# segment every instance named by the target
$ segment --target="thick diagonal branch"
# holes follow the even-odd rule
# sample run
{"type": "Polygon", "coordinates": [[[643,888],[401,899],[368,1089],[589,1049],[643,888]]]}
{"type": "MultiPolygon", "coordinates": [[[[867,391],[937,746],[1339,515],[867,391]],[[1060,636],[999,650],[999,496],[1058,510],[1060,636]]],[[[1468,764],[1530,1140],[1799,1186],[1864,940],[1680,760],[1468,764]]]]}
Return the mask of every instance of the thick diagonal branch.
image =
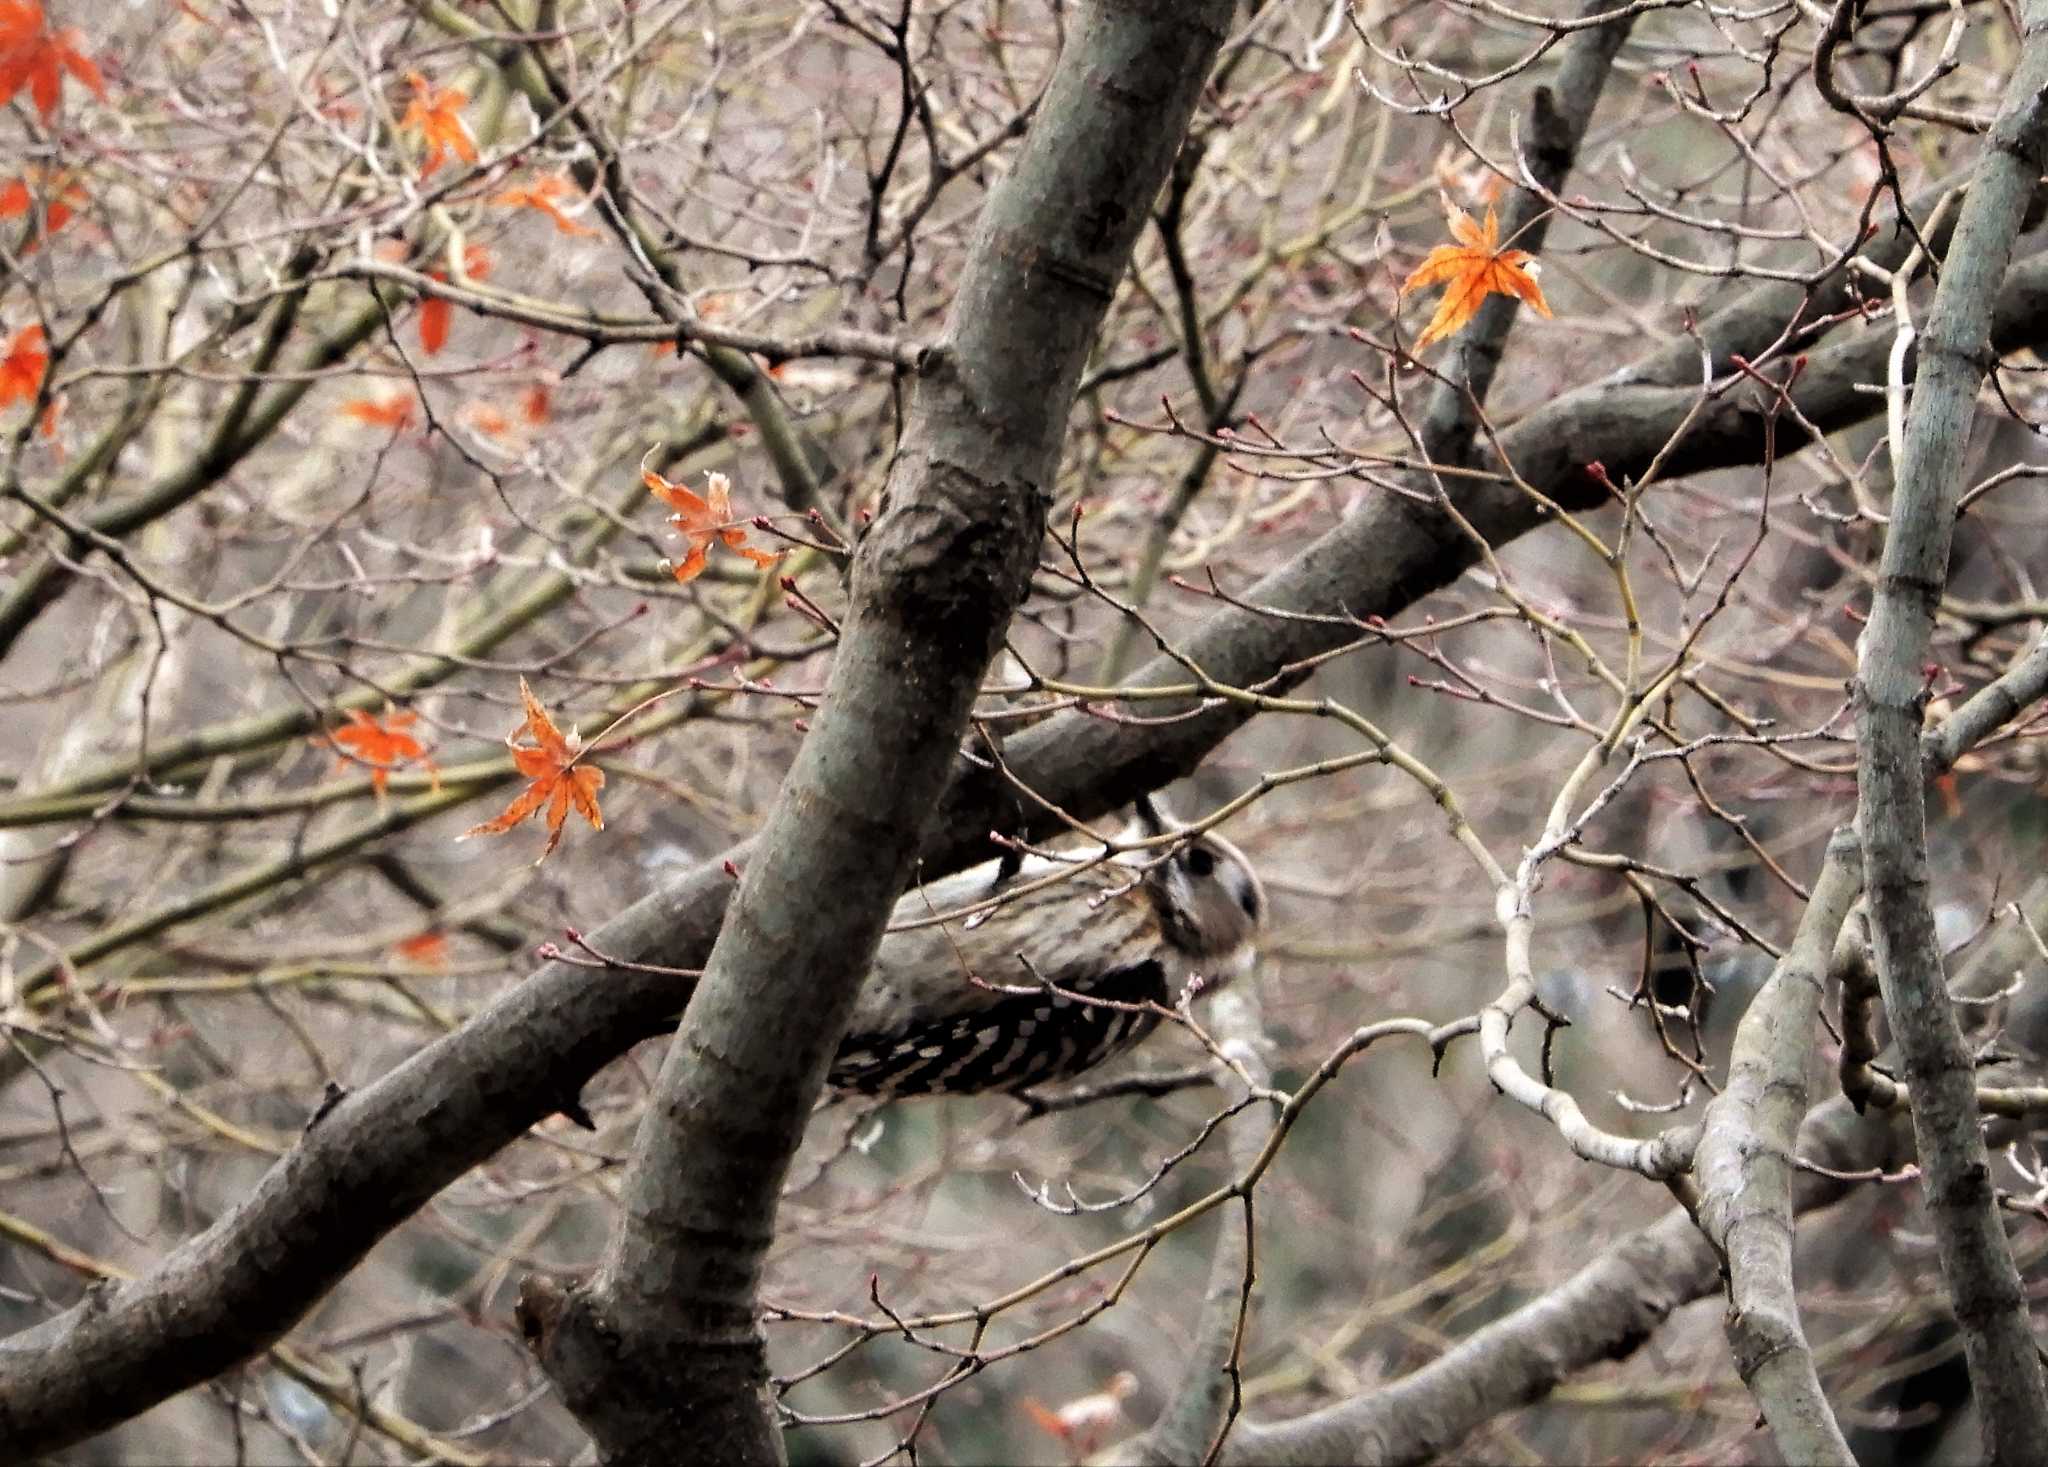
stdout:
{"type": "Polygon", "coordinates": [[[988,200],[944,334],[920,373],[881,513],[856,555],[852,602],[820,713],[779,792],[638,1132],[617,1229],[596,1278],[573,1290],[535,1279],[522,1314],[542,1363],[611,1464],[781,1461],[783,1452],[758,1319],[757,1287],[774,1231],[782,1184],[894,902],[907,881],[987,667],[1031,583],[1075,386],[1153,199],[1164,181],[1230,19],[1230,0],[1172,8],[1131,0],[1096,0],[1067,40],[1032,130],[1012,169],[988,200]]]}
{"type": "MultiPolygon", "coordinates": [[[[150,1274],[0,1344],[0,1455],[27,1456],[91,1434],[235,1364],[275,1340],[382,1237],[450,1182],[540,1121],[611,1058],[682,1004],[688,987],[649,974],[621,973],[594,985],[585,967],[548,963],[488,1011],[334,1107],[231,1213],[172,1252],[150,1274]]],[[[1371,502],[1247,595],[1258,604],[1341,617],[1392,616],[1472,564],[1474,544],[1433,510],[1390,495],[1371,502]]],[[[1637,368],[1546,405],[1500,437],[1528,483],[1569,508],[1591,507],[1608,494],[1583,468],[1597,458],[1617,483],[1643,471],[1697,405],[1698,389],[1658,385],[1667,353],[1655,353],[1637,368]]],[[[1008,742],[1005,762],[1049,800],[1084,818],[1102,814],[1189,771],[1249,714],[1228,700],[1185,719],[1139,724],[1064,714],[1008,742]]],[[[696,968],[708,955],[732,888],[722,863],[753,859],[751,841],[643,897],[591,935],[596,947],[631,961],[696,968]]],[[[1262,681],[1351,637],[1346,627],[1227,609],[1209,620],[1186,645],[1214,677],[1242,685],[1262,681]]],[[[1883,379],[1888,341],[1864,331],[1842,345],[1815,352],[1791,394],[1803,417],[1827,432],[1870,418],[1883,406],[1859,385],[1883,379]]],[[[1016,821],[1018,804],[1001,778],[963,766],[939,803],[923,858],[930,877],[987,857],[986,831],[1016,821]]],[[[1663,461],[1666,478],[1762,460],[1766,427],[1764,410],[1731,396],[1705,409],[1663,461]]],[[[1992,341],[2002,350],[2048,341],[2048,260],[2015,269],[1998,298],[1992,341]]],[[[1493,544],[1503,544],[1547,522],[1536,501],[1511,486],[1469,481],[1455,492],[1461,514],[1493,544]]],[[[1730,309],[1709,345],[1716,358],[1764,351],[1785,324],[1761,305],[1730,309]]],[[[1162,683],[1185,679],[1179,664],[1160,658],[1136,680],[1162,683]]],[[[1803,442],[1803,430],[1780,415],[1775,429],[1781,454],[1803,442]]]]}

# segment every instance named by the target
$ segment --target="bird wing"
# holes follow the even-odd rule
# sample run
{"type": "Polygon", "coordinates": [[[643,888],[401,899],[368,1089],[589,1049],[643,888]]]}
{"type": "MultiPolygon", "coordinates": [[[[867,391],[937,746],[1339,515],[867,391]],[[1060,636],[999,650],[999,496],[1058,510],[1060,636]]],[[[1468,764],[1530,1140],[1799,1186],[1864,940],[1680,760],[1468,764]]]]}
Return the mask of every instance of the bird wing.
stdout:
{"type": "MultiPolygon", "coordinates": [[[[1038,890],[1023,890],[982,917],[932,922],[931,917],[996,894],[986,867],[960,875],[979,878],[977,884],[956,877],[909,892],[897,906],[849,1025],[849,1036],[890,1033],[911,1013],[930,1023],[973,1014],[996,1006],[1005,996],[981,985],[1036,988],[1040,979],[1086,995],[1110,974],[1159,958],[1159,926],[1150,902],[1123,868],[1094,868],[1038,890]]],[[[1027,867],[1010,885],[1027,886],[1043,875],[1027,867]]]]}

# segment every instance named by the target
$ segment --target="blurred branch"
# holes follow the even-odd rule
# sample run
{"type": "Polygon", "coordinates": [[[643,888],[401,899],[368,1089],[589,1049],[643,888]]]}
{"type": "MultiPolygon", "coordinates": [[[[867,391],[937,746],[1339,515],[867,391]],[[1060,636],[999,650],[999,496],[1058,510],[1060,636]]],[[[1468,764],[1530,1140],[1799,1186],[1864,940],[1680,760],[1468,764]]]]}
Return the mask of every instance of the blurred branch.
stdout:
{"type": "MultiPolygon", "coordinates": [[[[1599,0],[1582,0],[1578,28],[1567,44],[1555,86],[1535,88],[1522,130],[1523,162],[1531,187],[1517,187],[1508,198],[1501,236],[1534,255],[1542,250],[1554,215],[1544,196],[1560,188],[1577,162],[1581,146],[1619,50],[1633,26],[1635,14],[1599,0]]],[[[1514,297],[1496,294],[1485,301],[1469,326],[1457,333],[1421,420],[1422,445],[1432,466],[1470,467],[1483,409],[1505,350],[1510,327],[1519,314],[1514,297]]]]}
{"type": "Polygon", "coordinates": [[[681,326],[670,320],[607,315],[479,283],[457,284],[402,266],[365,258],[335,265],[321,279],[361,278],[396,283],[421,296],[447,300],[483,316],[500,318],[600,345],[675,342],[679,337],[737,352],[759,354],[772,365],[785,361],[824,356],[871,360],[915,370],[927,349],[924,345],[857,329],[826,328],[793,334],[743,331],[694,322],[681,326]]]}
{"type": "MultiPolygon", "coordinates": [[[[568,167],[579,187],[599,201],[598,213],[624,249],[626,272],[657,312],[671,323],[677,343],[695,342],[711,370],[743,404],[777,470],[785,501],[792,509],[834,515],[820,497],[829,456],[812,435],[796,426],[772,381],[743,350],[705,337],[666,243],[637,214],[615,144],[583,103],[584,99],[554,74],[541,44],[525,41],[496,44],[486,27],[443,0],[426,0],[418,6],[423,17],[444,32],[471,42],[498,64],[507,82],[525,96],[545,132],[556,121],[566,121],[594,156],[574,159],[568,167]]],[[[681,8],[670,11],[664,24],[674,24],[681,8]]],[[[908,349],[912,361],[921,357],[919,349],[908,349]]]]}
{"type": "Polygon", "coordinates": [[[1130,1095],[1157,1098],[1186,1089],[1216,1085],[1219,1077],[1214,1066],[1205,1064],[1176,1070],[1143,1072],[1104,1081],[1077,1085],[1055,1092],[1028,1091],[1015,1097],[1025,1107],[1022,1120],[1029,1121],[1051,1114],[1092,1105],[1102,1100],[1130,1095]]]}
{"type": "MultiPolygon", "coordinates": [[[[1724,391],[1704,400],[1701,387],[1630,386],[1631,369],[1537,408],[1497,434],[1498,452],[1520,482],[1458,480],[1451,503],[1485,542],[1498,547],[1554,520],[1553,505],[1578,511],[1611,502],[1611,493],[1586,471],[1595,462],[1617,486],[1653,469],[1665,483],[1699,472],[1762,462],[1767,431],[1773,431],[1781,460],[1809,441],[1810,428],[1829,433],[1876,416],[1884,405],[1861,385],[1884,379],[1890,343],[1882,333],[1850,331],[1841,343],[1816,347],[1788,393],[1793,409],[1770,425],[1766,408],[1724,391]]],[[[1478,556],[1473,539],[1437,509],[1395,494],[1378,494],[1287,564],[1232,598],[1236,604],[1207,618],[1172,657],[1157,657],[1129,679],[1138,687],[1176,683],[1192,661],[1218,682],[1278,692],[1306,675],[1308,661],[1357,639],[1362,618],[1391,615],[1457,578],[1478,556]]],[[[1094,818],[1191,771],[1254,711],[1238,702],[1191,702],[1184,716],[1134,724],[1066,712],[1007,740],[1004,757],[1015,776],[1079,819],[1094,818]]],[[[2001,352],[2048,340],[2048,258],[2036,257],[2015,268],[1998,297],[1991,338],[2001,352]]],[[[936,831],[982,831],[1015,819],[1007,785],[992,771],[968,769],[949,788],[936,831]]],[[[1710,338],[1690,353],[1696,384],[1701,358],[1766,352],[1786,334],[1785,318],[1731,307],[1726,316],[1733,339],[1710,338]]],[[[1775,286],[1755,293],[1776,300],[1775,286]]]]}
{"type": "MultiPolygon", "coordinates": [[[[315,344],[296,369],[297,379],[279,383],[267,397],[262,395],[269,370],[291,338],[304,298],[303,286],[281,300],[247,370],[248,375],[215,426],[205,446],[138,495],[82,516],[86,528],[100,535],[119,537],[165,516],[219,484],[255,450],[269,442],[280,424],[323,377],[324,373],[372,337],[387,319],[384,305],[372,301],[315,344]]],[[[71,585],[74,573],[65,560],[84,557],[93,547],[81,537],[69,537],[65,557],[47,551],[22,573],[0,601],[0,655],[71,585]]],[[[25,491],[12,483],[0,484],[0,494],[20,499],[25,491]]]]}
{"type": "MultiPolygon", "coordinates": [[[[364,1403],[345,1372],[284,1344],[276,1344],[267,1353],[276,1369],[302,1383],[340,1412],[354,1417],[394,1442],[433,1461],[457,1467],[486,1467],[492,1458],[439,1437],[405,1415],[383,1406],[364,1403]]],[[[21,1218],[0,1211],[0,1236],[91,1280],[95,1287],[133,1276],[118,1265],[73,1248],[21,1218]]]]}
{"type": "MultiPolygon", "coordinates": [[[[1474,1331],[1430,1363],[1389,1384],[1282,1423],[1240,1422],[1222,1457],[1223,1463],[1281,1467],[1337,1462],[1371,1462],[1380,1467],[1403,1467],[1442,1458],[1474,1431],[1504,1412],[1538,1400],[1575,1372],[1628,1356],[1647,1342],[1675,1311],[1716,1291],[1721,1278],[1717,1255],[1686,1209],[1674,1208],[1655,1223],[1602,1248],[1599,1256],[1565,1281],[1496,1322],[1474,1331]]],[[[1844,1100],[1811,1111],[1799,1135],[1799,1152],[1843,1173],[1897,1164],[1893,1128],[1861,1122],[1844,1100]]],[[[1850,1191],[1851,1184],[1825,1176],[1801,1176],[1794,1205],[1802,1213],[1831,1204],[1850,1191]]]]}
{"type": "MultiPolygon", "coordinates": [[[[0,1343],[0,1419],[9,1422],[8,1449],[86,1435],[224,1369],[275,1339],[380,1239],[442,1187],[544,1118],[611,1057],[674,1014],[689,986],[653,975],[621,973],[598,985],[574,964],[548,963],[476,1019],[338,1104],[231,1212],[170,1254],[144,1279],[0,1343]]],[[[1198,628],[1183,649],[1213,677],[1242,686],[1293,681],[1295,663],[1356,638],[1358,617],[1393,614],[1462,573],[1476,552],[1434,507],[1376,494],[1333,531],[1198,628]],[[1336,618],[1267,615],[1263,606],[1336,618]]],[[[1730,395],[1702,407],[1698,387],[1631,386],[1615,379],[1547,403],[1498,435],[1522,480],[1569,507],[1590,507],[1610,497],[1583,469],[1589,458],[1603,461],[1615,484],[1659,461],[1665,482],[1689,473],[1762,461],[1764,413],[1730,395]]],[[[1065,712],[1005,743],[1006,765],[1060,811],[1090,819],[1186,773],[1255,710],[1226,699],[1183,718],[1134,723],[1065,712]]],[[[755,846],[745,841],[638,900],[590,936],[605,951],[635,962],[701,967],[732,889],[726,863],[745,866],[755,846]]],[[[1789,394],[1805,420],[1825,432],[1871,418],[1883,404],[1857,385],[1883,379],[1888,341],[1863,332],[1814,353],[1789,394]]],[[[924,858],[931,877],[987,857],[987,830],[1014,827],[1017,808],[1000,774],[964,767],[937,805],[924,858]]],[[[2048,339],[2048,260],[2017,266],[1998,295],[1991,340],[2003,351],[2048,339]]],[[[1498,546],[1547,522],[1547,511],[1518,486],[1463,480],[1453,497],[1470,523],[1498,546]]],[[[1708,341],[1714,355],[1766,351],[1786,325],[1763,308],[1730,316],[1729,335],[1708,341]]],[[[1161,657],[1137,675],[1141,685],[1185,679],[1181,663],[1161,657]]],[[[1781,456],[1806,440],[1800,423],[1780,418],[1775,429],[1781,456]]],[[[1030,835],[1053,829],[1056,816],[1032,813],[1030,835]]]]}
{"type": "MultiPolygon", "coordinates": [[[[1103,1457],[1117,1463],[1188,1463],[1212,1461],[1242,1407],[1242,1380],[1239,1364],[1255,1274],[1248,1195],[1241,1215],[1226,1210],[1219,1224],[1192,1348],[1159,1416],[1146,1431],[1103,1457]]],[[[1256,991],[1251,982],[1241,982],[1214,999],[1206,1026],[1217,1045],[1239,1063],[1257,1087],[1271,1087],[1271,1072],[1263,1057],[1264,1023],[1256,991]]],[[[1254,1164],[1265,1141],[1266,1124],[1259,1112],[1246,1110],[1224,1122],[1223,1139],[1234,1171],[1245,1172],[1254,1164]]]]}
{"type": "MultiPolygon", "coordinates": [[[[578,591],[578,572],[621,530],[617,515],[580,507],[563,516],[562,533],[577,536],[561,553],[566,567],[521,574],[516,594],[502,607],[465,615],[449,645],[410,654],[413,666],[339,695],[323,708],[297,698],[274,709],[222,722],[90,765],[56,783],[0,803],[0,825],[30,824],[91,816],[108,804],[107,792],[145,784],[167,785],[199,775],[219,756],[251,753],[312,732],[336,713],[377,707],[381,702],[431,689],[462,671],[465,662],[476,659],[540,620],[578,591]]],[[[668,450],[678,459],[723,446],[727,435],[722,423],[701,421],[668,450]]],[[[593,483],[611,468],[637,461],[645,449],[662,445],[636,439],[602,461],[593,483]]],[[[646,492],[637,479],[618,496],[619,510],[645,502],[646,492]]]]}
{"type": "Polygon", "coordinates": [[[2038,636],[2033,646],[1999,677],[1982,687],[1959,707],[1920,736],[1920,754],[1924,774],[1930,778],[1948,772],[1965,753],[2048,693],[2048,630],[2038,636]]]}

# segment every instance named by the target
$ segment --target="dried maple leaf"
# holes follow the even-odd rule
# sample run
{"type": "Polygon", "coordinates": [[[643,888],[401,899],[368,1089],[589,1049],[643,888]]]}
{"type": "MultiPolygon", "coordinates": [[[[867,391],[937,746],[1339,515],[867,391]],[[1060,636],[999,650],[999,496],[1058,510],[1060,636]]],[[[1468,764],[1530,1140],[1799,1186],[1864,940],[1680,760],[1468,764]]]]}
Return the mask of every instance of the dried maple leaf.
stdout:
{"type": "Polygon", "coordinates": [[[523,725],[505,740],[520,774],[529,779],[529,785],[498,816],[464,832],[461,838],[506,832],[546,805],[546,821],[550,834],[536,865],[555,849],[561,840],[565,819],[572,805],[596,830],[604,829],[596,793],[605,785],[604,771],[578,762],[585,752],[579,739],[561,734],[522,676],[519,687],[526,714],[523,725]],[[522,729],[533,737],[533,747],[515,742],[522,729]]]}
{"type": "MultiPolygon", "coordinates": [[[[31,167],[21,175],[0,183],[0,218],[34,216],[38,204],[42,205],[41,234],[53,235],[75,215],[74,206],[88,202],[88,195],[79,183],[62,175],[31,167]]],[[[40,242],[38,235],[32,234],[22,246],[22,253],[32,252],[40,242]]]]}
{"type": "Polygon", "coordinates": [[[446,935],[436,930],[429,929],[400,941],[393,946],[393,955],[400,960],[435,968],[443,968],[447,965],[449,944],[446,935]]]}
{"type": "Polygon", "coordinates": [[[564,212],[555,200],[580,196],[580,192],[568,178],[560,173],[541,177],[528,185],[510,187],[491,196],[488,201],[494,204],[535,209],[551,219],[559,233],[595,237],[600,231],[579,222],[564,212]]]}
{"type": "Polygon", "coordinates": [[[1959,792],[1959,777],[1956,769],[1951,769],[1932,781],[1933,787],[1941,797],[1943,812],[1947,818],[1956,819],[1962,815],[1964,807],[1959,792]]]}
{"type": "Polygon", "coordinates": [[[706,474],[706,494],[702,497],[643,465],[643,480],[651,492],[679,511],[668,520],[686,538],[689,548],[685,558],[672,569],[678,583],[692,580],[704,570],[709,546],[716,540],[761,567],[773,566],[783,557],[747,546],[745,531],[733,524],[729,501],[730,481],[726,475],[714,471],[706,474]]]}
{"type": "Polygon", "coordinates": [[[324,736],[345,752],[337,767],[353,762],[370,765],[373,788],[382,795],[390,770],[406,763],[419,762],[439,786],[438,772],[420,741],[407,730],[417,721],[417,713],[392,709],[388,706],[381,720],[358,709],[348,710],[349,723],[324,736]]]}
{"type": "Polygon", "coordinates": [[[420,172],[423,178],[435,172],[451,150],[464,162],[475,162],[478,157],[477,147],[458,111],[466,104],[467,94],[459,88],[435,89],[421,73],[409,72],[406,77],[415,94],[400,120],[400,127],[418,132],[427,147],[420,172]]]}
{"type": "Polygon", "coordinates": [[[470,426],[478,432],[494,438],[503,438],[511,436],[515,429],[515,424],[501,409],[488,402],[479,401],[468,405],[463,412],[463,416],[470,426]]]}
{"type": "MultiPolygon", "coordinates": [[[[430,356],[438,353],[446,343],[452,316],[453,302],[439,295],[428,295],[422,300],[419,318],[419,335],[423,350],[430,356]]],[[[480,280],[488,276],[493,263],[487,249],[479,244],[466,245],[463,254],[463,270],[466,278],[480,280]]],[[[434,281],[446,282],[447,272],[437,269],[428,272],[428,277],[434,281]]]]}
{"type": "Polygon", "coordinates": [[[340,414],[371,426],[388,428],[395,432],[405,429],[413,421],[414,397],[410,392],[401,392],[385,399],[355,398],[344,402],[339,409],[340,414]]]}
{"type": "Polygon", "coordinates": [[[1524,250],[1499,248],[1499,229],[1495,210],[1489,206],[1483,226],[1474,222],[1463,210],[1451,207],[1448,224],[1457,243],[1436,246],[1401,286],[1402,294],[1442,281],[1449,282],[1433,316],[1413,347],[1417,351],[1456,332],[1469,322],[1489,293],[1498,293],[1519,298],[1548,318],[1552,313],[1528,264],[1533,258],[1524,250]]]}
{"type": "Polygon", "coordinates": [[[20,329],[8,344],[6,356],[0,358],[0,408],[19,400],[32,402],[40,386],[48,363],[48,354],[43,348],[45,333],[41,324],[30,324],[20,329]]]}
{"type": "Polygon", "coordinates": [[[0,106],[11,100],[25,84],[42,118],[47,122],[59,103],[63,73],[68,72],[104,101],[107,93],[98,65],[79,49],[83,35],[74,27],[57,31],[49,27],[41,0],[0,0],[0,106]]]}
{"type": "MultiPolygon", "coordinates": [[[[419,314],[418,329],[422,350],[429,356],[438,354],[445,346],[452,319],[452,302],[443,297],[430,294],[422,301],[419,314]]],[[[445,272],[431,271],[428,278],[445,282],[445,272]]]]}

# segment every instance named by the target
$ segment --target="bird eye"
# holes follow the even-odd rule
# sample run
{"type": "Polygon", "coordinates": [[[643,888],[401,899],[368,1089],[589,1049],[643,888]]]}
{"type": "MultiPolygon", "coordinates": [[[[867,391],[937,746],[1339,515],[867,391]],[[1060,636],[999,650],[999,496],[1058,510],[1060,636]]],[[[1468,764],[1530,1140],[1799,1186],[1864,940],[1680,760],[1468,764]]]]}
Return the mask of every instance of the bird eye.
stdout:
{"type": "Polygon", "coordinates": [[[1188,850],[1184,859],[1185,866],[1192,875],[1198,878],[1203,878],[1211,875],[1215,868],[1215,857],[1208,849],[1197,846],[1188,850]]]}

